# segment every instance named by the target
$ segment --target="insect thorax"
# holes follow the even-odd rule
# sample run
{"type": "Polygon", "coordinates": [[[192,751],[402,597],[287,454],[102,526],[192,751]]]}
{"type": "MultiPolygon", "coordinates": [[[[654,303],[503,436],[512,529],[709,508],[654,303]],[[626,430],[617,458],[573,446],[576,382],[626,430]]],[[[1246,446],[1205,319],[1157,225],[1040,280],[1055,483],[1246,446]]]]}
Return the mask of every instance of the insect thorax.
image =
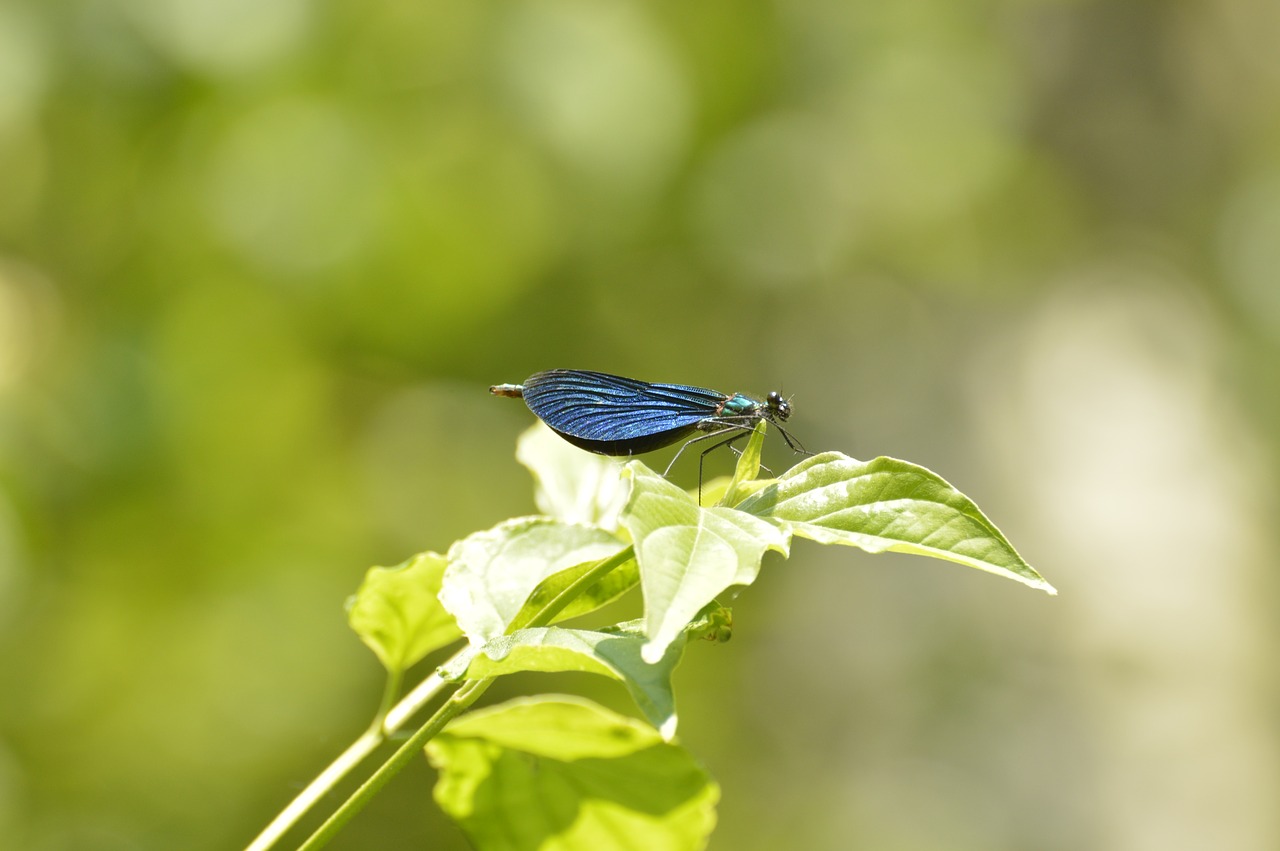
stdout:
{"type": "Polygon", "coordinates": [[[758,402],[740,394],[735,394],[724,402],[720,409],[719,416],[728,417],[749,416],[757,412],[760,406],[758,402]]]}

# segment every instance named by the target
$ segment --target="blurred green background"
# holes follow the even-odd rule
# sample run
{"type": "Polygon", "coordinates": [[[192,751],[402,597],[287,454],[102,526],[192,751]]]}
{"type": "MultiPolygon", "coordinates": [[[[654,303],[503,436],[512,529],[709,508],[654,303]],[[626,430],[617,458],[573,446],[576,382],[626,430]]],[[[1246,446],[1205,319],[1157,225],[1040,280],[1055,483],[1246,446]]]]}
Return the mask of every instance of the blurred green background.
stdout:
{"type": "MultiPolygon", "coordinates": [[[[724,785],[718,849],[1272,849],[1280,846],[1275,516],[1280,403],[1280,5],[1271,0],[1163,3],[1002,0],[591,2],[307,2],[303,0],[3,0],[0,9],[0,846],[18,849],[219,849],[241,847],[369,721],[382,683],[375,659],[346,628],[342,606],[370,564],[391,564],[533,508],[529,480],[512,455],[529,411],[485,389],[547,367],[582,367],[735,391],[791,394],[794,432],[809,448],[898,456],[933,468],[973,497],[1061,592],[1056,599],[949,564],[800,545],[736,601],[733,643],[693,648],[679,675],[683,741],[724,785]]],[[[338,849],[465,846],[430,803],[426,764],[407,772],[338,839],[338,849]]],[[[575,688],[626,710],[620,687],[586,679],[529,677],[490,694],[575,688]]],[[[765,462],[782,471],[793,459],[775,439],[765,462]]],[[[684,461],[672,475],[691,487],[697,468],[684,461]]]]}

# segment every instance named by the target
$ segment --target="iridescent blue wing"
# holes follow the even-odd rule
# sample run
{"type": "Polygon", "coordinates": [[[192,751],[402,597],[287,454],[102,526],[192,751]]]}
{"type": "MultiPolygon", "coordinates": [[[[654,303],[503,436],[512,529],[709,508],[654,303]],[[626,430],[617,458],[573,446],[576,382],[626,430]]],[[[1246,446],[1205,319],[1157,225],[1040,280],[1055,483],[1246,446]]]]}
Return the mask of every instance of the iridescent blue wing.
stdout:
{"type": "Polygon", "coordinates": [[[536,373],[524,382],[522,395],[529,408],[551,428],[574,444],[594,452],[609,455],[627,455],[644,453],[680,440],[696,431],[699,422],[716,417],[727,397],[715,391],[684,385],[651,383],[593,371],[560,369],[536,373]]]}

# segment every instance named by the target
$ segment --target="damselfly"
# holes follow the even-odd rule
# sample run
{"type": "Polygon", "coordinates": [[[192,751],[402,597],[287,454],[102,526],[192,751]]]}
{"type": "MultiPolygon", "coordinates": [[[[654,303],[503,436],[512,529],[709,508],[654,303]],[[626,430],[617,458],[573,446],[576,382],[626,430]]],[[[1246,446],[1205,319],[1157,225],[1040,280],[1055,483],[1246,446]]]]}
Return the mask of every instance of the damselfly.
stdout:
{"type": "MultiPolygon", "coordinates": [[[[493,395],[523,398],[532,412],[565,440],[594,453],[613,456],[639,455],[690,437],[668,466],[667,472],[688,445],[732,433],[703,451],[702,455],[747,436],[759,421],[766,420],[777,428],[790,449],[808,454],[781,424],[791,416],[790,402],[774,390],[761,402],[741,394],[727,395],[713,390],[678,384],[652,383],[594,371],[557,369],[535,373],[522,384],[502,384],[489,387],[493,395]]],[[[699,482],[703,463],[699,461],[699,482]]]]}

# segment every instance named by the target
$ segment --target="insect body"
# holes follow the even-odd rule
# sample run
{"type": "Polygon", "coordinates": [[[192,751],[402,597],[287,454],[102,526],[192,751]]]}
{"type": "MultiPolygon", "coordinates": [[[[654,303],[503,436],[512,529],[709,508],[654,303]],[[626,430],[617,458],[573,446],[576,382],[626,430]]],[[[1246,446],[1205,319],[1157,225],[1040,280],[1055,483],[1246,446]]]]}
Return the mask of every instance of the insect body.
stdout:
{"type": "Polygon", "coordinates": [[[776,425],[790,449],[805,452],[781,425],[790,417],[791,404],[776,391],[768,393],[764,403],[738,393],[730,395],[689,385],[652,383],[594,371],[557,369],[535,373],[522,384],[501,384],[489,388],[494,395],[523,398],[532,412],[565,440],[594,453],[615,456],[639,455],[688,438],[687,445],[727,433],[730,435],[701,454],[746,436],[761,419],[776,425]]]}

